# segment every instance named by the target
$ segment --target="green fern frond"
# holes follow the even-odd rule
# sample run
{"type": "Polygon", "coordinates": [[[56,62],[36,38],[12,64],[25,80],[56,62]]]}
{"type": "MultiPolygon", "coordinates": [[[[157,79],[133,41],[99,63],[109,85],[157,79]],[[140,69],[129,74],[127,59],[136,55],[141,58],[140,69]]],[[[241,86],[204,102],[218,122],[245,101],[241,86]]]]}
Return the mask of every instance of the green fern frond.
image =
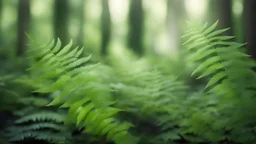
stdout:
{"type": "Polygon", "coordinates": [[[186,92],[187,86],[182,82],[176,79],[178,78],[174,76],[166,76],[164,75],[160,72],[156,70],[152,71],[140,72],[138,72],[125,73],[121,74],[126,76],[121,76],[122,78],[122,83],[112,85],[113,87],[122,93],[126,95],[125,102],[128,105],[127,98],[132,100],[131,104],[132,103],[136,104],[137,108],[139,106],[141,110],[145,110],[145,112],[151,112],[166,105],[170,105],[174,103],[175,97],[178,97],[182,95],[186,92]],[[147,101],[143,100],[147,98],[147,101]]]}
{"type": "MultiPolygon", "coordinates": [[[[181,81],[175,76],[169,76],[163,75],[160,71],[156,70],[151,70],[140,72],[130,70],[130,72],[120,72],[122,81],[116,84],[112,84],[112,87],[115,88],[119,97],[122,96],[118,101],[118,104],[129,112],[137,116],[137,117],[141,119],[137,121],[146,121],[152,125],[157,127],[157,134],[153,134],[154,138],[151,139],[153,143],[166,143],[177,140],[181,138],[179,134],[181,130],[176,128],[178,124],[177,117],[173,117],[181,105],[181,101],[185,98],[188,87],[181,81]]],[[[147,131],[148,135],[152,135],[150,130],[147,131]]]]}
{"type": "Polygon", "coordinates": [[[38,140],[42,140],[53,143],[62,143],[66,141],[68,136],[69,135],[61,134],[57,134],[53,132],[41,131],[40,132],[34,131],[30,131],[28,132],[17,133],[15,136],[16,137],[13,137],[9,140],[12,141],[20,141],[31,138],[34,139],[38,140]]]}
{"type": "Polygon", "coordinates": [[[183,43],[189,51],[193,52],[190,60],[197,62],[201,62],[201,64],[196,68],[192,74],[193,75],[197,74],[199,79],[207,77],[211,77],[208,83],[205,88],[210,92],[218,93],[227,91],[227,88],[232,89],[233,93],[230,93],[232,96],[234,93],[239,94],[245,89],[253,86],[251,78],[255,79],[255,74],[252,69],[252,68],[256,66],[254,62],[250,58],[250,56],[244,53],[239,49],[246,44],[237,43],[228,41],[235,37],[229,36],[225,36],[219,35],[228,30],[229,29],[223,29],[215,31],[216,26],[217,28],[218,21],[211,26],[207,28],[196,28],[192,30],[182,37],[188,39],[183,43]],[[237,86],[236,83],[239,83],[247,81],[248,85],[241,86],[237,86]]]}
{"type": "Polygon", "coordinates": [[[14,125],[7,128],[4,135],[9,141],[15,141],[15,142],[27,140],[42,140],[47,142],[54,143],[66,142],[71,139],[71,134],[68,130],[67,132],[67,127],[64,126],[65,114],[61,112],[55,112],[51,110],[40,111],[37,107],[28,107],[17,112],[15,113],[22,118],[20,118],[16,120],[14,125]]]}
{"type": "MultiPolygon", "coordinates": [[[[40,59],[28,69],[34,74],[34,81],[38,83],[48,83],[48,85],[39,88],[36,92],[43,93],[53,93],[58,92],[58,93],[52,102],[47,106],[60,105],[63,107],[69,108],[69,113],[65,123],[71,123],[75,122],[78,126],[85,127],[85,132],[90,132],[90,133],[102,136],[106,135],[108,140],[113,140],[117,142],[119,138],[128,139],[133,137],[126,131],[133,126],[119,121],[115,116],[121,110],[112,106],[115,102],[111,95],[111,89],[106,82],[101,69],[101,65],[95,64],[85,65],[90,60],[91,56],[79,58],[83,51],[83,48],[79,49],[78,47],[72,50],[72,41],[67,45],[62,48],[59,38],[54,46],[54,40],[44,47],[35,48],[28,52],[28,54],[35,58],[40,59]],[[40,54],[34,54],[37,50],[40,54]],[[107,120],[111,119],[111,121],[107,120]]],[[[30,118],[23,118],[22,121],[26,121],[30,118]]]]}
{"type": "Polygon", "coordinates": [[[50,129],[58,131],[63,131],[66,129],[61,125],[60,125],[50,122],[37,122],[39,123],[30,124],[32,125],[20,126],[19,127],[17,126],[9,127],[8,130],[9,132],[22,133],[28,131],[34,131],[42,129],[50,129]]]}
{"type": "Polygon", "coordinates": [[[31,121],[33,122],[42,121],[54,121],[58,123],[64,122],[65,118],[66,117],[62,115],[57,113],[51,112],[36,112],[38,113],[28,115],[17,120],[14,122],[18,124],[31,121]]]}

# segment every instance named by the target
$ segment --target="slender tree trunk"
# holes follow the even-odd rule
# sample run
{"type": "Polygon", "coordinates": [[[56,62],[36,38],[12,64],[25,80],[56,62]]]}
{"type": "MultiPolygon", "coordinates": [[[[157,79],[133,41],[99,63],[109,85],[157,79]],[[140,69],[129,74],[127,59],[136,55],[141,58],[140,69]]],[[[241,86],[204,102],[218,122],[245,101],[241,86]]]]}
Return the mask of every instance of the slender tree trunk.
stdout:
{"type": "MultiPolygon", "coordinates": [[[[225,32],[224,35],[233,35],[232,26],[232,0],[218,0],[216,1],[217,3],[216,11],[217,13],[217,18],[219,19],[219,23],[218,28],[221,29],[231,27],[231,29],[230,30],[225,32]]],[[[213,1],[215,0],[211,0],[213,1]]]]}
{"type": "Polygon", "coordinates": [[[245,33],[246,41],[248,42],[247,46],[249,54],[253,56],[251,57],[254,59],[256,59],[256,19],[255,15],[256,11],[256,0],[245,0],[244,3],[244,9],[245,27],[245,33]]]}
{"type": "Polygon", "coordinates": [[[78,40],[78,44],[79,46],[83,46],[84,44],[84,29],[85,17],[84,19],[85,15],[85,11],[84,8],[85,0],[79,0],[81,1],[80,4],[81,4],[79,8],[79,16],[80,16],[79,18],[80,24],[79,28],[79,32],[77,40],[78,40]]]}
{"type": "Polygon", "coordinates": [[[207,12],[208,10],[207,15],[209,16],[206,16],[207,21],[209,25],[214,24],[212,23],[216,22],[217,19],[219,19],[218,13],[218,9],[217,2],[214,0],[209,0],[208,5],[208,7],[207,12]]]}
{"type": "Polygon", "coordinates": [[[0,26],[2,22],[2,14],[3,2],[4,1],[0,0],[0,26]]]}
{"type": "Polygon", "coordinates": [[[139,55],[142,55],[143,53],[143,23],[144,19],[143,8],[142,0],[131,0],[129,14],[129,30],[128,45],[131,49],[139,55]]]}
{"type": "MultiPolygon", "coordinates": [[[[236,37],[235,39],[237,42],[241,42],[241,43],[245,42],[245,33],[244,26],[245,22],[244,24],[244,19],[245,19],[243,15],[243,11],[240,12],[242,13],[234,13],[233,16],[233,32],[236,37]]],[[[239,0],[243,6],[244,3],[244,1],[240,0],[239,0]]],[[[237,0],[233,0],[232,2],[233,4],[236,3],[237,0]]]]}
{"type": "Polygon", "coordinates": [[[109,44],[109,42],[111,38],[111,18],[109,6],[109,1],[107,0],[102,0],[102,6],[101,23],[101,34],[102,32],[101,39],[101,53],[102,55],[106,55],[107,53],[107,48],[109,44]]]}
{"type": "Polygon", "coordinates": [[[2,14],[3,2],[4,1],[0,0],[0,43],[2,43],[2,31],[1,27],[2,23],[2,14]]]}
{"type": "Polygon", "coordinates": [[[55,4],[54,2],[54,31],[56,39],[58,36],[62,42],[62,43],[67,44],[69,40],[68,29],[68,21],[69,11],[68,0],[54,0],[55,4]]]}
{"type": "Polygon", "coordinates": [[[167,28],[170,41],[169,45],[171,50],[173,51],[177,51],[179,47],[180,43],[180,29],[181,29],[179,24],[180,20],[180,18],[184,16],[183,10],[184,12],[183,6],[184,0],[167,0],[167,28]]]}
{"type": "Polygon", "coordinates": [[[29,30],[30,18],[30,1],[28,0],[19,0],[18,7],[18,38],[17,55],[19,56],[23,55],[26,49],[26,43],[27,37],[25,33],[25,32],[29,30]]]}

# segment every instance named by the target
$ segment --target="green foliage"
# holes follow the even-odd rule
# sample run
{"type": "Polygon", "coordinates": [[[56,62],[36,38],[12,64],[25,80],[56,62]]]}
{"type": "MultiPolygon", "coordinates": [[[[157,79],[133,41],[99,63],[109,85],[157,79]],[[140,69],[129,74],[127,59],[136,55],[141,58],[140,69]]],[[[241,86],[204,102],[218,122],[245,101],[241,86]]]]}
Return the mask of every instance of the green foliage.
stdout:
{"type": "Polygon", "coordinates": [[[255,78],[255,72],[251,69],[255,67],[255,63],[249,56],[242,52],[241,48],[244,44],[229,41],[234,37],[230,36],[222,36],[221,34],[229,29],[213,30],[216,28],[218,21],[208,28],[206,23],[204,26],[194,27],[187,32],[183,37],[188,39],[184,43],[188,50],[192,52],[191,56],[191,60],[199,63],[198,67],[193,71],[192,75],[198,74],[199,75],[198,79],[207,78],[209,80],[205,87],[206,90],[204,95],[208,97],[215,97],[215,102],[209,107],[207,107],[197,112],[193,115],[191,120],[188,120],[186,125],[190,127],[188,131],[202,136],[205,141],[213,141],[228,140],[241,143],[254,143],[256,139],[254,127],[256,126],[256,113],[253,112],[255,100],[255,86],[254,82],[255,78]]]}
{"type": "Polygon", "coordinates": [[[41,141],[53,143],[59,143],[68,142],[71,138],[71,134],[64,125],[64,122],[66,114],[65,111],[60,111],[54,107],[46,108],[45,105],[49,103],[49,96],[43,95],[38,95],[30,92],[30,91],[38,86],[33,84],[28,77],[24,76],[20,77],[19,76],[9,75],[11,76],[2,77],[1,81],[3,82],[3,90],[1,98],[3,103],[4,104],[0,106],[7,106],[11,108],[2,110],[8,110],[12,112],[13,116],[9,116],[8,119],[14,120],[13,122],[9,120],[4,127],[5,129],[0,131],[2,132],[1,137],[4,141],[15,142],[26,142],[41,141]],[[3,93],[8,90],[10,93],[3,93]],[[11,103],[5,100],[12,100],[11,103]]]}
{"type": "Polygon", "coordinates": [[[12,82],[15,77],[14,75],[7,75],[0,77],[0,91],[1,95],[0,100],[0,110],[11,110],[13,105],[15,105],[16,104],[15,99],[18,99],[20,96],[15,92],[11,90],[12,85],[11,81],[12,82]]]}
{"type": "Polygon", "coordinates": [[[249,55],[242,52],[240,48],[245,45],[239,43],[227,41],[235,37],[231,36],[225,36],[219,35],[228,30],[229,29],[223,29],[215,31],[213,30],[216,28],[218,21],[208,28],[206,24],[202,29],[191,29],[187,34],[183,36],[184,38],[189,37],[184,43],[189,51],[195,51],[195,53],[191,56],[191,60],[201,62],[199,66],[195,69],[192,75],[199,74],[198,79],[203,78],[208,76],[212,77],[206,86],[210,92],[220,92],[224,94],[229,94],[233,95],[228,88],[231,88],[235,93],[239,95],[243,92],[249,88],[255,88],[254,82],[255,74],[252,69],[252,68],[256,66],[254,62],[250,59],[249,55]],[[247,85],[240,85],[246,81],[247,85]]]}
{"type": "Polygon", "coordinates": [[[34,76],[33,79],[35,83],[49,83],[39,88],[36,92],[45,93],[57,93],[52,102],[47,106],[60,105],[60,107],[69,109],[68,116],[66,120],[66,124],[75,123],[80,128],[86,127],[84,131],[90,133],[100,136],[106,136],[108,140],[112,140],[118,143],[135,143],[136,139],[128,133],[128,129],[132,127],[131,123],[119,121],[115,115],[123,110],[112,106],[115,102],[111,95],[111,90],[107,83],[107,79],[102,72],[106,69],[98,64],[91,64],[83,65],[90,60],[91,56],[79,58],[84,48],[79,49],[78,47],[71,49],[72,45],[72,40],[69,44],[62,48],[59,38],[54,46],[54,41],[50,42],[47,46],[38,47],[28,51],[29,55],[33,57],[40,60],[31,66],[29,69],[34,76]]]}
{"type": "Polygon", "coordinates": [[[60,111],[55,108],[44,108],[45,104],[49,103],[48,97],[42,96],[34,96],[32,95],[28,97],[19,97],[18,103],[24,107],[20,110],[13,111],[13,114],[17,117],[13,124],[5,129],[4,135],[8,141],[13,142],[29,141],[34,140],[43,141],[51,143],[66,143],[71,140],[71,132],[68,131],[67,127],[64,126],[64,122],[66,115],[65,111],[60,111]]]}
{"type": "Polygon", "coordinates": [[[187,143],[256,143],[255,129],[256,125],[255,100],[255,74],[253,70],[255,63],[249,56],[242,52],[243,44],[229,41],[234,37],[220,35],[229,29],[215,30],[218,22],[210,26],[201,26],[192,25],[183,37],[185,50],[183,57],[188,57],[189,63],[186,58],[177,61],[160,59],[156,60],[148,58],[137,59],[129,53],[124,57],[111,57],[108,62],[109,66],[102,64],[94,64],[91,60],[91,55],[80,58],[83,52],[83,48],[72,48],[72,41],[63,48],[59,39],[46,45],[35,45],[27,52],[32,66],[28,69],[30,75],[14,80],[25,85],[29,85],[36,89],[34,92],[42,94],[46,97],[38,96],[23,97],[18,103],[26,105],[26,109],[14,112],[18,117],[13,127],[9,127],[8,132],[9,138],[15,141],[31,138],[56,143],[64,142],[69,143],[105,143],[111,141],[118,144],[158,144],[187,143]],[[74,127],[84,134],[70,135],[74,131],[74,127]],[[61,107],[57,111],[54,106],[61,107]],[[68,109],[68,115],[64,112],[68,109]]]}
{"type": "Polygon", "coordinates": [[[59,113],[56,112],[54,113],[50,111],[41,111],[38,109],[32,109],[33,112],[27,111],[23,115],[24,111],[24,110],[19,111],[16,113],[22,113],[22,117],[18,119],[15,121],[15,125],[10,127],[6,130],[6,138],[7,136],[9,141],[20,141],[32,139],[46,141],[52,143],[62,143],[70,139],[70,135],[68,131],[65,128],[62,123],[64,122],[65,114],[64,115],[59,112],[59,113]]]}

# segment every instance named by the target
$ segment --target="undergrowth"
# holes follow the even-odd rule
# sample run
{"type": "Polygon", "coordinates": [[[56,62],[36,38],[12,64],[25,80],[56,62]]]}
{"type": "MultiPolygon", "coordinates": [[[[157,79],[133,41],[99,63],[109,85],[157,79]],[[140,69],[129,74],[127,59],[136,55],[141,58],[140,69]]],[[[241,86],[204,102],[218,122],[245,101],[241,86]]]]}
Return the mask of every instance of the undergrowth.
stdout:
{"type": "Polygon", "coordinates": [[[91,55],[83,57],[83,48],[76,47],[72,49],[72,41],[64,47],[58,38],[45,45],[32,44],[31,49],[27,52],[31,65],[25,77],[15,79],[19,84],[34,86],[32,94],[37,93],[41,96],[23,97],[19,100],[24,109],[13,111],[17,117],[12,125],[7,128],[7,138],[11,141],[21,141],[29,139],[43,140],[52,143],[87,143],[148,144],[197,143],[243,143],[247,144],[256,142],[256,116],[254,103],[256,102],[255,95],[255,72],[251,69],[255,68],[255,63],[242,49],[245,45],[233,41],[233,36],[225,36],[221,34],[229,29],[215,30],[219,21],[211,25],[190,25],[187,31],[182,37],[185,52],[178,61],[169,61],[157,62],[147,58],[136,60],[130,57],[122,58],[113,56],[107,64],[91,62],[91,55]]]}

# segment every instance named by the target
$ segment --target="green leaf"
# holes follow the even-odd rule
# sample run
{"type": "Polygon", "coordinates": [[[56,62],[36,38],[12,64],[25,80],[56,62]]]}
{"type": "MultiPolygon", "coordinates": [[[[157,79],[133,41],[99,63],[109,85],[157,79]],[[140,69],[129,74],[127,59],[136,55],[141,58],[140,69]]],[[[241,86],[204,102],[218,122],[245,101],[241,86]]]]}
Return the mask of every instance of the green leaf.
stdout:
{"type": "Polygon", "coordinates": [[[69,51],[70,51],[71,46],[72,48],[73,42],[72,40],[71,40],[68,45],[67,45],[59,52],[58,52],[56,56],[59,57],[64,55],[65,54],[69,51]]]}
{"type": "Polygon", "coordinates": [[[77,125],[85,118],[88,113],[92,110],[94,106],[90,103],[90,104],[87,105],[82,108],[78,115],[77,120],[77,125]]]}
{"type": "Polygon", "coordinates": [[[105,135],[106,134],[115,128],[118,127],[119,123],[115,122],[113,123],[109,123],[101,132],[102,135],[105,135]]]}
{"type": "Polygon", "coordinates": [[[210,42],[206,40],[202,40],[202,41],[195,43],[189,45],[191,46],[186,49],[190,50],[192,49],[199,48],[201,46],[203,46],[209,43],[210,42]]]}
{"type": "Polygon", "coordinates": [[[208,59],[200,65],[193,71],[192,75],[194,75],[196,73],[201,72],[206,69],[206,68],[219,61],[220,61],[220,58],[215,56],[216,57],[212,57],[208,59]]]}
{"type": "Polygon", "coordinates": [[[198,34],[199,35],[195,35],[190,38],[181,45],[185,45],[192,41],[197,39],[203,37],[202,35],[198,34]]]}
{"type": "Polygon", "coordinates": [[[211,86],[226,76],[226,73],[222,72],[221,72],[217,74],[212,77],[208,83],[205,88],[207,88],[211,86]]]}
{"type": "Polygon", "coordinates": [[[210,38],[209,41],[213,42],[214,41],[222,41],[229,40],[235,38],[234,36],[215,36],[217,37],[210,38]]]}
{"type": "Polygon", "coordinates": [[[86,118],[84,122],[85,125],[88,125],[94,122],[95,122],[96,118],[102,113],[99,112],[102,112],[97,109],[95,109],[91,111],[86,118]]]}
{"type": "Polygon", "coordinates": [[[195,61],[200,60],[212,54],[216,53],[216,51],[217,50],[213,49],[202,51],[205,49],[201,49],[193,56],[193,60],[195,61]]]}
{"type": "Polygon", "coordinates": [[[82,47],[75,55],[76,58],[80,56],[82,54],[84,47],[82,47]]]}
{"type": "Polygon", "coordinates": [[[51,85],[49,85],[45,87],[41,88],[35,91],[38,92],[43,93],[47,93],[54,92],[62,88],[71,78],[69,75],[63,75],[63,76],[59,78],[56,82],[51,85]]]}
{"type": "Polygon", "coordinates": [[[61,42],[59,38],[57,38],[57,42],[55,46],[52,50],[53,53],[57,53],[61,47],[61,42]]]}
{"type": "Polygon", "coordinates": [[[95,129],[95,133],[97,134],[101,134],[101,132],[105,127],[111,123],[115,122],[115,119],[111,117],[109,118],[104,118],[104,120],[100,121],[100,125],[99,123],[98,125],[95,129]]]}
{"type": "Polygon", "coordinates": [[[88,55],[90,56],[79,59],[76,61],[75,61],[64,67],[65,69],[69,69],[79,66],[84,63],[85,63],[90,60],[92,55],[88,55]]]}
{"type": "Polygon", "coordinates": [[[213,31],[217,26],[217,25],[219,21],[218,19],[214,24],[203,32],[204,35],[206,35],[213,31]]]}
{"type": "Polygon", "coordinates": [[[62,56],[62,57],[59,58],[59,61],[65,61],[73,57],[74,57],[74,56],[77,52],[79,47],[76,47],[76,48],[72,50],[72,51],[67,54],[62,56]]]}
{"type": "Polygon", "coordinates": [[[117,127],[118,123],[115,123],[115,119],[113,118],[108,118],[104,120],[100,123],[98,131],[99,129],[100,133],[99,131],[100,135],[104,135],[113,128],[113,127],[114,126],[110,126],[114,124],[115,125],[114,128],[116,125],[117,127]]]}
{"type": "Polygon", "coordinates": [[[108,133],[107,138],[108,139],[110,140],[113,136],[114,137],[115,134],[118,134],[118,132],[125,131],[126,131],[130,128],[134,126],[130,123],[126,122],[123,123],[119,125],[119,126],[108,133]]]}
{"type": "Polygon", "coordinates": [[[207,35],[206,37],[209,39],[210,38],[218,35],[225,32],[231,28],[224,28],[226,29],[221,29],[213,32],[207,35]]]}
{"type": "Polygon", "coordinates": [[[200,79],[207,76],[217,72],[218,70],[224,68],[223,64],[219,63],[215,64],[206,69],[205,73],[204,71],[203,74],[198,77],[197,79],[200,79]]]}

